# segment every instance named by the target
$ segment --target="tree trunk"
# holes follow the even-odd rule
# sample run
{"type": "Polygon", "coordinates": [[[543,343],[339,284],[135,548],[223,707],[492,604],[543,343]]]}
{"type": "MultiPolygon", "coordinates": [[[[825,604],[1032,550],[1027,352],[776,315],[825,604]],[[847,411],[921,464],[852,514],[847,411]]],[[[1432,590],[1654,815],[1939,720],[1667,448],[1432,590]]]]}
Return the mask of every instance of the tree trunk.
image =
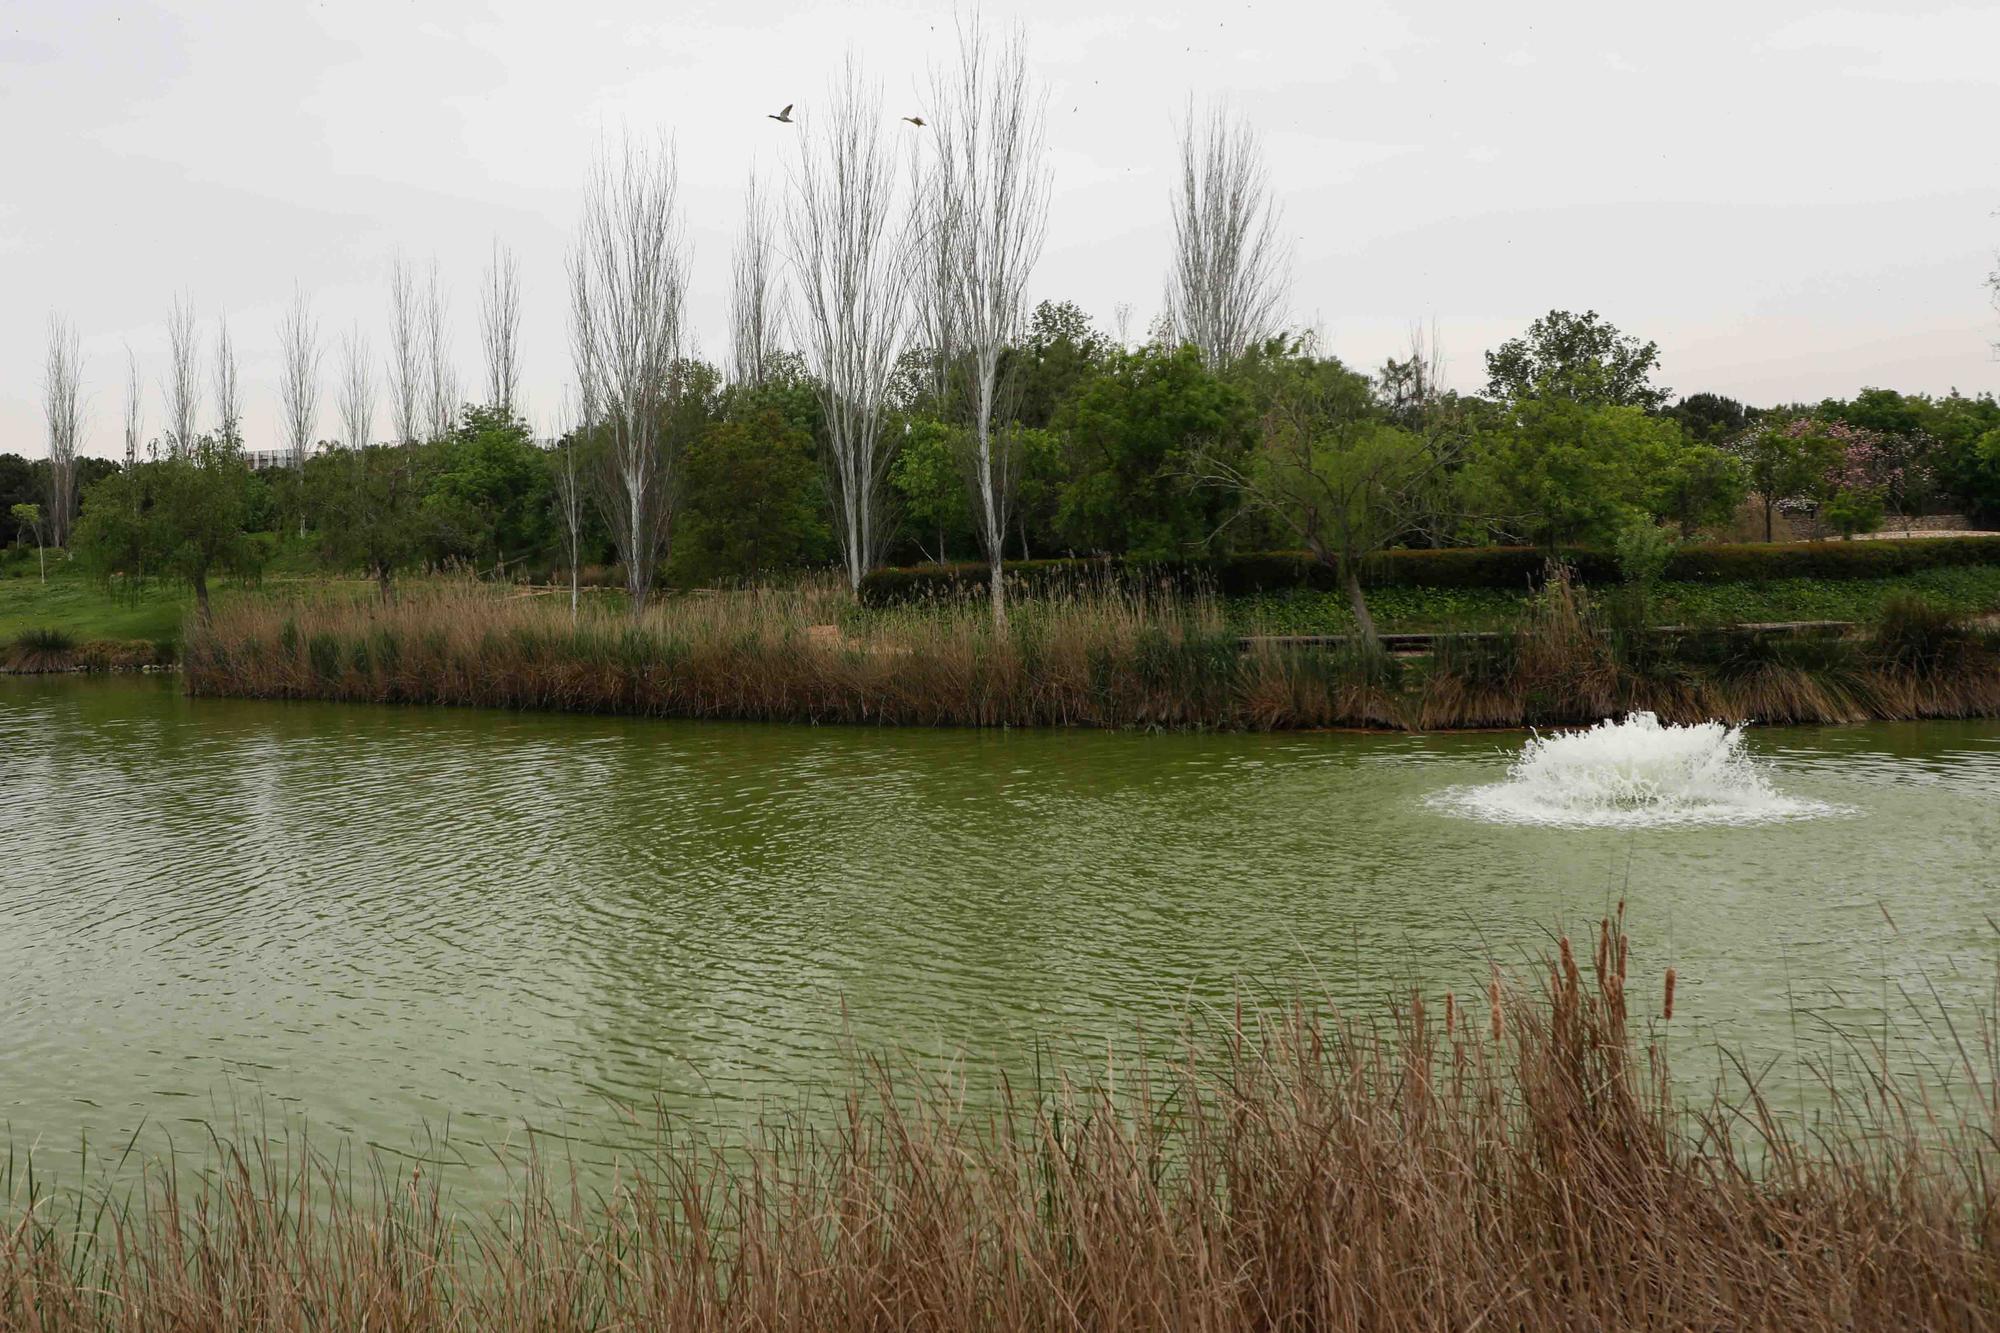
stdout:
{"type": "Polygon", "coordinates": [[[990,594],[992,605],[994,629],[1003,633],[1007,626],[1003,561],[997,551],[991,562],[990,594]]]}
{"type": "Polygon", "coordinates": [[[198,619],[205,625],[211,621],[211,601],[205,571],[197,571],[193,579],[193,583],[197,600],[198,619]]]}
{"type": "Polygon", "coordinates": [[[1366,596],[1353,561],[1344,559],[1341,570],[1344,585],[1356,623],[1358,632],[1371,652],[1381,651],[1381,641],[1366,600],[1366,596]]]}
{"type": "Polygon", "coordinates": [[[389,566],[385,563],[377,565],[376,572],[379,594],[385,603],[394,601],[392,581],[392,574],[389,566]]]}
{"type": "Polygon", "coordinates": [[[38,537],[38,564],[40,575],[40,582],[46,583],[46,569],[45,548],[38,537]]]}
{"type": "Polygon", "coordinates": [[[1773,500],[1767,496],[1763,502],[1764,530],[1764,540],[1767,544],[1773,542],[1773,500]]]}

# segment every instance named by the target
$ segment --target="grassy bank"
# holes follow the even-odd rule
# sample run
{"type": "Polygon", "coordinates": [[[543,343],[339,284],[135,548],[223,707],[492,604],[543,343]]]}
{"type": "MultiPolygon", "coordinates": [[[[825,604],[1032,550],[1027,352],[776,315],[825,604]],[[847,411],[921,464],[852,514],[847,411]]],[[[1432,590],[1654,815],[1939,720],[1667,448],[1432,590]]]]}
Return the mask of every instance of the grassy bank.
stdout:
{"type": "Polygon", "coordinates": [[[981,1113],[935,1082],[912,1086],[877,1061],[847,1094],[836,1126],[818,1133],[774,1123],[742,1145],[712,1145],[672,1132],[607,1187],[587,1190],[549,1168],[526,1172],[509,1207],[465,1215],[423,1170],[219,1143],[205,1171],[158,1167],[139,1194],[39,1196],[17,1169],[0,1239],[0,1325],[56,1332],[75,1329],[1098,1329],[1985,1328],[2000,1320],[2000,1192],[1996,1192],[1992,1052],[1967,1052],[1959,1100],[1901,1086],[1878,1067],[1851,1098],[1829,1081],[1830,1108],[1808,1129],[1776,1116],[1756,1095],[1690,1105],[1674,1097],[1659,1034],[1671,1019],[1673,977],[1627,988],[1627,943],[1611,920],[1573,952],[1569,940],[1535,988],[1410,1000],[1385,1023],[1293,1010],[1190,1032],[1185,1059],[1116,1068],[1086,1084],[1055,1081],[981,1113]]]}
{"type": "Polygon", "coordinates": [[[1008,632],[995,633],[978,604],[858,613],[840,591],[809,588],[671,599],[636,622],[605,607],[589,608],[574,625],[564,601],[462,582],[413,588],[392,605],[343,593],[317,600],[239,599],[189,634],[185,655],[189,690],[199,695],[445,704],[684,717],[832,723],[1271,729],[1352,726],[1436,728],[1581,723],[1640,708],[1680,722],[1717,718],[1806,723],[2000,715],[2000,652],[1991,633],[1927,602],[1892,601],[1869,632],[1783,638],[1721,628],[1668,635],[1621,627],[1622,620],[1557,580],[1507,633],[1446,643],[1418,664],[1275,642],[1240,649],[1237,628],[1214,601],[1111,594],[1019,604],[1008,632]]]}

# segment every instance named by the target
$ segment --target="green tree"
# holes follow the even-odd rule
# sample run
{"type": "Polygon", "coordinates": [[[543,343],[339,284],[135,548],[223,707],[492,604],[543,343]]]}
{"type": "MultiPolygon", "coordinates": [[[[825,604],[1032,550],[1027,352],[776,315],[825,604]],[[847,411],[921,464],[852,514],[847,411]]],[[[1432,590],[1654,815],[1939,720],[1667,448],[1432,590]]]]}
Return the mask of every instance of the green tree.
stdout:
{"type": "Polygon", "coordinates": [[[1703,392],[1684,397],[1667,410],[1667,414],[1677,422],[1691,442],[1721,447],[1737,437],[1753,423],[1757,413],[1735,399],[1713,393],[1703,392]]]}
{"type": "Polygon", "coordinates": [[[1072,302],[1042,302],[1035,308],[1019,346],[1011,352],[1003,368],[1003,379],[1011,388],[1016,404],[1013,415],[1024,426],[1041,430],[1052,426],[1063,405],[1079,386],[1101,368],[1113,350],[1110,340],[1093,326],[1087,314],[1072,302]]]}
{"type": "Polygon", "coordinates": [[[1730,448],[1741,463],[1746,487],[1761,507],[1765,542],[1774,540],[1774,514],[1780,503],[1815,492],[1828,472],[1841,462],[1842,448],[1812,418],[1798,417],[1771,421],[1743,435],[1730,448]]]}
{"type": "Polygon", "coordinates": [[[1533,322],[1526,333],[1487,353],[1488,395],[1514,403],[1534,398],[1561,398],[1588,405],[1629,406],[1655,411],[1666,403],[1671,391],[1650,384],[1658,365],[1658,346],[1624,334],[1592,310],[1579,316],[1566,311],[1554,310],[1533,322]]]}
{"type": "Polygon", "coordinates": [[[10,506],[10,515],[16,527],[16,541],[23,536],[30,536],[36,545],[40,580],[46,583],[46,562],[43,535],[44,527],[41,506],[35,503],[16,503],[10,506]]]}
{"type": "Polygon", "coordinates": [[[889,483],[906,527],[915,534],[918,547],[927,558],[946,564],[954,548],[969,560],[977,555],[977,540],[962,462],[964,452],[959,429],[933,417],[921,416],[906,420],[895,460],[891,463],[889,483]]]}
{"type": "Polygon", "coordinates": [[[1649,513],[1674,524],[1683,539],[1693,538],[1705,526],[1727,522],[1746,498],[1747,490],[1744,467],[1737,457],[1725,450],[1708,444],[1684,440],[1653,478],[1646,506],[1649,513]]]}
{"type": "Polygon", "coordinates": [[[771,405],[712,423],[694,437],[683,460],[681,513],[670,562],[671,577],[681,585],[729,580],[758,580],[777,572],[830,559],[832,536],[825,516],[823,492],[808,433],[771,405]]]}
{"type": "Polygon", "coordinates": [[[427,488],[424,448],[411,445],[378,445],[339,451],[313,460],[308,482],[318,490],[317,509],[322,517],[320,533],[327,559],[337,566],[360,570],[376,580],[383,599],[393,597],[395,573],[418,563],[426,546],[422,507],[427,488]]]}
{"type": "Polygon", "coordinates": [[[1235,501],[1217,488],[1193,486],[1188,463],[1198,450],[1211,460],[1241,460],[1253,436],[1254,412],[1244,392],[1206,369],[1197,350],[1184,346],[1171,349],[1152,347],[1113,354],[1099,372],[1080,385],[1058,416],[1067,439],[1069,483],[1058,506],[1057,528],[1075,548],[1153,558],[1179,557],[1205,547],[1228,515],[1235,501]]]}
{"type": "Polygon", "coordinates": [[[1659,514],[1662,497],[1654,488],[1687,447],[1676,423],[1630,406],[1591,406],[1562,396],[1521,402],[1510,417],[1478,431],[1467,470],[1467,488],[1490,523],[1502,533],[1550,546],[1611,539],[1634,512],[1659,514]]]}
{"type": "Polygon", "coordinates": [[[1370,380],[1335,361],[1272,345],[1251,353],[1236,372],[1259,406],[1255,444],[1248,454],[1196,452],[1193,465],[1199,477],[1235,495],[1247,510],[1266,514],[1340,578],[1360,633],[1377,650],[1380,642],[1360,578],[1363,561],[1408,535],[1421,519],[1436,510],[1433,492],[1448,484],[1458,438],[1450,432],[1425,433],[1386,423],[1378,413],[1370,380]]]}
{"type": "Polygon", "coordinates": [[[544,552],[552,541],[549,473],[527,424],[501,408],[467,404],[451,434],[437,446],[423,502],[425,536],[431,556],[438,559],[462,559],[497,568],[544,552]]]}

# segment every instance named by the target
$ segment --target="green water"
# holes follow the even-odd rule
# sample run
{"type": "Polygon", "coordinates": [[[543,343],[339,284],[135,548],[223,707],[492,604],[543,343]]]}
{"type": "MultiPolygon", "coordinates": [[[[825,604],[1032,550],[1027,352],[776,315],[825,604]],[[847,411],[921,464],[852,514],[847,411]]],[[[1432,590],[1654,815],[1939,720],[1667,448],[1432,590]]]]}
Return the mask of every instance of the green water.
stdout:
{"type": "Polygon", "coordinates": [[[461,1144],[519,1143],[528,1124],[565,1131],[581,1157],[606,1156],[640,1132],[617,1108],[635,1103],[730,1126],[829,1086],[855,1047],[1027,1073],[1047,1049],[1102,1052],[1195,1007],[1304,989],[1350,1006],[1377,1005],[1397,987],[1482,984],[1489,955],[1515,961],[1544,947],[1559,922],[1588,930],[1609,901],[1628,895],[1637,989],[1650,996],[1669,963],[1681,976],[1676,1040],[1726,1040],[1762,1061],[1886,1031],[1900,1050],[1944,1056],[1932,990],[1955,1015],[1984,1007],[1995,975],[2000,724],[1935,724],[1754,732],[1750,744],[1777,790],[1842,807],[1829,817],[1745,828],[1564,829],[1481,823],[1437,806],[1440,791],[1500,780],[1521,736],[1198,736],[823,729],[184,699],[171,679],[0,681],[0,1120],[43,1153],[143,1133],[198,1143],[201,1125],[252,1111],[401,1152],[446,1129],[461,1144]]]}

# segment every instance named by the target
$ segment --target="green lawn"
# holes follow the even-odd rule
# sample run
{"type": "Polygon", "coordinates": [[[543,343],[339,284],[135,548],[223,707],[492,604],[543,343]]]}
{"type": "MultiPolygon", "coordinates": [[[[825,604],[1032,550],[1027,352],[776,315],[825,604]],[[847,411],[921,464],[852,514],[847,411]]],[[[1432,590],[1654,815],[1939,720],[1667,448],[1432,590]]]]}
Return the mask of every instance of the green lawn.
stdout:
{"type": "Polygon", "coordinates": [[[181,621],[190,594],[167,582],[155,582],[133,594],[112,590],[74,570],[51,567],[46,584],[39,579],[31,550],[25,565],[16,558],[0,563],[0,643],[10,642],[24,630],[46,628],[63,630],[78,642],[108,640],[156,642],[179,639],[181,621]]]}
{"type": "MultiPolygon", "coordinates": [[[[1933,570],[1888,580],[1778,580],[1721,584],[1664,582],[1656,588],[1650,619],[1655,623],[1695,624],[1803,620],[1871,620],[1890,596],[1913,593],[1966,614],[2000,611],[2000,566],[1968,566],[1933,570]]],[[[1385,588],[1371,591],[1368,602],[1380,628],[1386,632],[1412,632],[1438,629],[1503,628],[1520,621],[1528,594],[1484,589],[1385,588]]],[[[1249,633],[1340,633],[1353,624],[1343,594],[1295,590],[1230,599],[1226,607],[1231,624],[1249,633]]]]}

